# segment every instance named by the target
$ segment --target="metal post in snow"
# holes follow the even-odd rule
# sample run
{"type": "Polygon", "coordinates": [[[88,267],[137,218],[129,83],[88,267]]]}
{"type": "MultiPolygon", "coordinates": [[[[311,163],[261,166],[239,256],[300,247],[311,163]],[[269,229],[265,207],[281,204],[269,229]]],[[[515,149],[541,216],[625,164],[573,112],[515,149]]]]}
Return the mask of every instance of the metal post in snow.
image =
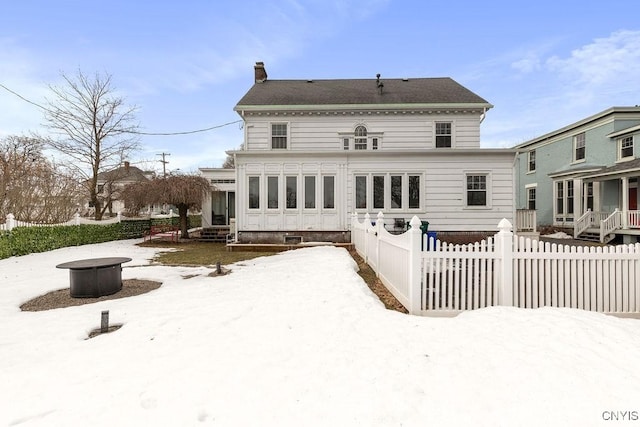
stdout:
{"type": "Polygon", "coordinates": [[[109,312],[110,311],[106,310],[101,312],[101,328],[100,332],[103,333],[107,333],[109,328],[109,312]]]}

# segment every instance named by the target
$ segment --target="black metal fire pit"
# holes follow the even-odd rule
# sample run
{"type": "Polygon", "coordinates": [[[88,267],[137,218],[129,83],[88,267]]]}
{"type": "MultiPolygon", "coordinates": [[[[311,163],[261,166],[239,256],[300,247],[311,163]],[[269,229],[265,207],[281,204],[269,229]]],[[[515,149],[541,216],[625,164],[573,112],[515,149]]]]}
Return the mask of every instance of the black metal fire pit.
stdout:
{"type": "Polygon", "coordinates": [[[127,262],[131,261],[131,258],[121,257],[109,257],[105,258],[100,258],[86,259],[68,262],[57,265],[56,268],[66,269],[70,269],[70,296],[77,298],[94,298],[102,296],[110,295],[119,291],[122,287],[121,273],[122,269],[121,264],[127,262]]]}

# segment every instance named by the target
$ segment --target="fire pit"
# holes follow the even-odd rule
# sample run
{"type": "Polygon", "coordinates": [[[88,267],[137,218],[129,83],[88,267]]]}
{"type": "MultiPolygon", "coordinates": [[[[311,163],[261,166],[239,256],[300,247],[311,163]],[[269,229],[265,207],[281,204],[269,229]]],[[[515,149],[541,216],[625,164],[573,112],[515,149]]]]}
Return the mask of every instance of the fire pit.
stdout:
{"type": "Polygon", "coordinates": [[[106,258],[98,258],[78,260],[64,263],[57,265],[56,268],[66,269],[70,269],[70,296],[76,298],[94,298],[113,294],[122,289],[122,281],[121,274],[122,268],[120,264],[131,261],[131,258],[121,257],[108,257],[106,258]]]}

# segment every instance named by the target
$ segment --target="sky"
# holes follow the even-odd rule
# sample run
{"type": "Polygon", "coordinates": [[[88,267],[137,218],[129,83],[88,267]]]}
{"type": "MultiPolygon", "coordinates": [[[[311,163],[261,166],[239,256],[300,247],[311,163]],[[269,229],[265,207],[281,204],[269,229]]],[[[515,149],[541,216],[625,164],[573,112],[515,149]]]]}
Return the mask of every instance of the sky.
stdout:
{"type": "MultiPolygon", "coordinates": [[[[142,135],[141,150],[131,162],[161,170],[161,153],[167,153],[167,170],[196,171],[200,167],[220,167],[226,156],[225,151],[237,148],[243,141],[243,133],[233,108],[253,84],[255,61],[263,61],[270,79],[317,79],[368,78],[437,77],[449,76],[493,104],[481,127],[481,147],[511,147],[615,106],[640,105],[640,26],[637,19],[640,3],[636,0],[581,0],[510,2],[503,0],[433,2],[417,0],[321,0],[225,1],[189,0],[181,2],[158,0],[153,2],[118,0],[105,2],[24,0],[20,1],[0,0],[0,84],[37,105],[52,97],[48,85],[61,85],[61,74],[110,74],[113,86],[129,105],[137,107],[136,117],[144,133],[174,133],[213,129],[184,135],[142,135]]],[[[0,86],[0,137],[44,132],[42,110],[0,86]]]]}
{"type": "Polygon", "coordinates": [[[581,426],[636,425],[640,419],[640,320],[619,318],[575,309],[494,307],[464,313],[454,318],[417,317],[387,310],[357,274],[357,266],[345,249],[332,247],[311,247],[228,265],[229,275],[210,277],[216,267],[170,267],[149,263],[159,249],[136,246],[140,239],[68,248],[0,260],[0,425],[5,426],[234,426],[492,426],[581,426]],[[146,279],[162,282],[161,288],[136,296],[38,312],[20,312],[20,304],[54,290],[69,288],[69,273],[54,266],[73,259],[120,256],[133,258],[123,266],[122,279],[146,279]],[[122,325],[117,331],[87,339],[90,332],[100,326],[102,311],[109,311],[110,325],[122,325]]]}

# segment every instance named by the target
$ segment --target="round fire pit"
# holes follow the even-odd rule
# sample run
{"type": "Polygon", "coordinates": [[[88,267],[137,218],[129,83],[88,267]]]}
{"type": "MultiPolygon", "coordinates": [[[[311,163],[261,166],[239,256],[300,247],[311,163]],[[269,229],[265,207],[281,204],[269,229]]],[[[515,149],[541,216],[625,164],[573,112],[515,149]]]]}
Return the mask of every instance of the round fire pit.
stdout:
{"type": "Polygon", "coordinates": [[[56,268],[66,269],[70,269],[70,296],[76,298],[94,298],[113,294],[119,291],[122,287],[122,281],[121,274],[122,268],[120,264],[131,261],[131,258],[121,257],[108,257],[106,258],[98,258],[78,260],[64,263],[57,265],[56,268]]]}

